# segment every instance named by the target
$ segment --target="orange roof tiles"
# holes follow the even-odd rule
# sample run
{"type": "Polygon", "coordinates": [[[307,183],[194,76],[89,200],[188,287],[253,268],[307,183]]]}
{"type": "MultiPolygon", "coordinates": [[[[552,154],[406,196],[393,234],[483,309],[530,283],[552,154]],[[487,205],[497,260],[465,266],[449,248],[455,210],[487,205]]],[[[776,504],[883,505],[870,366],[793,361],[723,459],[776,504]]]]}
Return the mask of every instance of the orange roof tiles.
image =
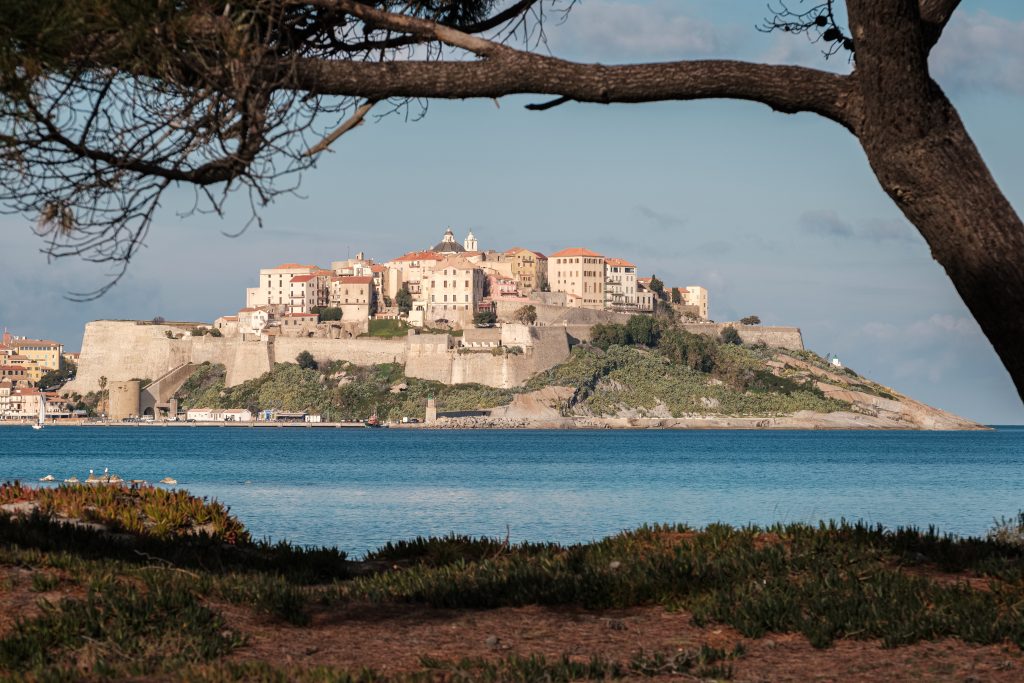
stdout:
{"type": "Polygon", "coordinates": [[[603,258],[603,256],[590,250],[583,248],[576,247],[574,248],[570,248],[564,249],[551,255],[551,257],[581,256],[603,258]]]}
{"type": "Polygon", "coordinates": [[[318,266],[314,265],[305,265],[297,263],[286,263],[279,265],[272,268],[274,270],[283,270],[304,269],[308,269],[319,270],[318,266]]]}
{"type": "Polygon", "coordinates": [[[422,252],[410,252],[392,260],[396,261],[439,260],[443,258],[440,254],[430,251],[424,251],[422,252]]]}
{"type": "Polygon", "coordinates": [[[371,271],[375,273],[387,271],[386,266],[379,264],[373,264],[371,267],[371,271]]]}
{"type": "Polygon", "coordinates": [[[61,345],[57,342],[49,340],[29,339],[16,339],[11,341],[10,345],[8,346],[16,348],[22,346],[34,346],[39,345],[57,346],[61,345]]]}
{"type": "Polygon", "coordinates": [[[307,282],[319,276],[313,274],[309,274],[305,275],[299,275],[292,277],[291,282],[297,283],[307,282]]]}
{"type": "Polygon", "coordinates": [[[606,263],[607,265],[623,267],[636,267],[636,265],[623,259],[619,258],[606,258],[606,263]]]}

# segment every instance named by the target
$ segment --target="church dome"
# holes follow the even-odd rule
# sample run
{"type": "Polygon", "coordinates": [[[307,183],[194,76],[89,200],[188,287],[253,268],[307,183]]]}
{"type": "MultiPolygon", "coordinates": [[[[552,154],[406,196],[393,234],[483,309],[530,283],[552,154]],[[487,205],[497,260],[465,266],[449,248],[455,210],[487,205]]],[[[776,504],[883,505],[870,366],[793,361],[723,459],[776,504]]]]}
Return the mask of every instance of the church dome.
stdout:
{"type": "Polygon", "coordinates": [[[467,250],[455,240],[453,231],[450,228],[445,231],[441,242],[433,246],[428,250],[437,253],[460,253],[467,250]]]}

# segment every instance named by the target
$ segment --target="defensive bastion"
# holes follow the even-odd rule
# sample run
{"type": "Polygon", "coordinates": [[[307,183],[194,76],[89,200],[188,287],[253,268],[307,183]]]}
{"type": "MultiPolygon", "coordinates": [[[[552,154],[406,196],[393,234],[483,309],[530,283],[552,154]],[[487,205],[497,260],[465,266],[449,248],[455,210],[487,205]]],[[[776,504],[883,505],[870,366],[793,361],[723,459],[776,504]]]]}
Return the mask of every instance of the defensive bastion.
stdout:
{"type": "MultiPolygon", "coordinates": [[[[179,384],[189,375],[189,366],[207,362],[225,365],[227,386],[234,386],[267,373],[276,362],[293,362],[299,353],[308,350],[319,364],[341,359],[361,366],[396,362],[404,366],[406,376],[437,381],[448,384],[475,383],[506,389],[519,386],[532,376],[561,363],[569,356],[570,344],[589,340],[591,322],[574,313],[575,319],[535,326],[507,323],[499,329],[485,330],[487,341],[475,348],[460,346],[460,340],[447,334],[421,334],[389,339],[374,338],[274,337],[267,339],[250,339],[239,336],[190,336],[188,327],[137,321],[99,320],[86,325],[76,379],[65,387],[66,392],[84,394],[101,389],[101,377],[109,383],[146,378],[159,381],[158,401],[164,401],[176,388],[163,384],[179,384]]],[[[748,343],[762,342],[778,348],[803,349],[802,339],[798,328],[736,325],[742,339],[748,343]]],[[[683,326],[690,332],[717,336],[724,324],[696,324],[683,326]]]]}

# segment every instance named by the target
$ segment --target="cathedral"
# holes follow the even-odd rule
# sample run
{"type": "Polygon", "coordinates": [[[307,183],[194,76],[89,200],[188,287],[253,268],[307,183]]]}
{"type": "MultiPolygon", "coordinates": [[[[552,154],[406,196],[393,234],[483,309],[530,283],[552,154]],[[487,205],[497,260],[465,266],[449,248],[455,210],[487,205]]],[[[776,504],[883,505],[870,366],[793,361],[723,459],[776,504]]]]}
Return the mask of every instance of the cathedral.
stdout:
{"type": "Polygon", "coordinates": [[[457,254],[467,252],[479,252],[477,240],[471,229],[461,246],[456,240],[453,232],[450,228],[445,231],[442,241],[432,247],[428,250],[440,254],[457,254]]]}

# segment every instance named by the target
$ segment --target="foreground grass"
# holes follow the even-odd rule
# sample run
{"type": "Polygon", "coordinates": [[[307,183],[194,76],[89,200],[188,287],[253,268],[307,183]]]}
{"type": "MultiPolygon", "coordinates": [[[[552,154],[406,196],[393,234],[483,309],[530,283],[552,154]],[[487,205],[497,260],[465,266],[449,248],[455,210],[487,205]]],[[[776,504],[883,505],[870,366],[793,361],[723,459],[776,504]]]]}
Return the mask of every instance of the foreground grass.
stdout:
{"type": "MultiPolygon", "coordinates": [[[[312,613],[346,605],[408,603],[433,607],[485,609],[526,605],[574,606],[594,610],[655,605],[688,612],[697,626],[728,625],[752,639],[772,633],[802,633],[815,647],[826,648],[839,639],[872,639],[891,647],[950,637],[971,643],[1024,645],[1024,547],[997,534],[991,539],[959,539],[928,530],[895,530],[845,523],[736,528],[717,524],[698,531],[684,526],[646,526],[593,543],[577,545],[523,544],[455,536],[392,543],[353,563],[338,551],[250,541],[247,533],[238,534],[233,544],[217,537],[111,533],[72,525],[39,511],[23,517],[0,516],[0,592],[22,597],[23,605],[41,604],[0,632],[0,679],[71,680],[159,676],[183,680],[309,680],[572,680],[664,675],[728,678],[744,653],[709,647],[670,653],[649,652],[623,661],[511,656],[493,660],[423,661],[421,671],[385,676],[374,672],[288,667],[279,662],[240,663],[224,658],[245,643],[246,635],[220,614],[223,604],[230,604],[296,628],[297,644],[312,613]]],[[[137,497],[120,496],[117,505],[141,505],[137,497]]]]}

